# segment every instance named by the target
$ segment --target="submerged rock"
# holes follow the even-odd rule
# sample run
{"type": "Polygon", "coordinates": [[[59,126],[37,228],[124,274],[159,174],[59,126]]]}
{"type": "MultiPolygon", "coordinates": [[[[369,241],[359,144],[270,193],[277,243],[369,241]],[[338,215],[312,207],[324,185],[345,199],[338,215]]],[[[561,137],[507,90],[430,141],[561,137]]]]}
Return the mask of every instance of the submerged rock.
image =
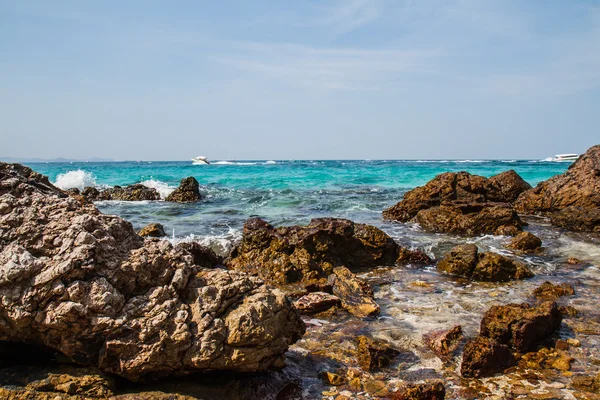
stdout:
{"type": "Polygon", "coordinates": [[[313,219],[308,226],[296,226],[276,228],[259,218],[252,218],[245,223],[242,240],[232,252],[226,264],[232,269],[250,272],[272,282],[282,284],[302,281],[306,282],[321,278],[325,278],[332,273],[334,267],[344,266],[353,271],[384,265],[394,265],[399,258],[402,250],[402,260],[409,260],[414,254],[414,258],[424,259],[422,253],[401,248],[392,238],[378,228],[344,219],[326,218],[313,219]]]}
{"type": "Polygon", "coordinates": [[[531,187],[513,171],[508,171],[489,179],[464,172],[454,173],[450,172],[439,175],[425,185],[414,189],[406,193],[403,200],[383,212],[384,218],[402,222],[414,220],[430,231],[452,233],[466,235],[494,234],[509,227],[521,231],[522,222],[507,203],[514,201],[521,192],[531,187]]]}
{"type": "Polygon", "coordinates": [[[529,232],[521,232],[509,243],[507,247],[516,250],[524,252],[533,251],[540,248],[542,244],[541,239],[529,232]]]}
{"type": "Polygon", "coordinates": [[[443,381],[435,380],[433,381],[428,381],[415,383],[413,382],[401,384],[397,391],[391,394],[391,400],[442,400],[445,398],[446,390],[443,381]]]}
{"type": "Polygon", "coordinates": [[[552,217],[554,223],[565,228],[575,230],[598,231],[600,202],[600,145],[596,145],[587,150],[565,173],[558,175],[538,184],[536,187],[521,194],[515,203],[515,206],[519,212],[529,214],[556,215],[552,217]]]}
{"type": "Polygon", "coordinates": [[[442,330],[431,332],[425,335],[424,336],[424,341],[436,354],[439,358],[445,359],[455,351],[458,349],[463,338],[462,327],[459,325],[447,330],[442,330]]]}
{"type": "Polygon", "coordinates": [[[565,283],[559,285],[555,285],[547,281],[534,290],[533,295],[537,298],[543,300],[547,300],[554,301],[563,296],[571,296],[575,295],[575,291],[573,287],[565,283]]]}
{"type": "Polygon", "coordinates": [[[535,308],[527,304],[511,304],[503,306],[493,306],[486,312],[481,322],[480,335],[492,339],[496,340],[500,343],[505,344],[515,351],[521,353],[534,350],[536,345],[559,329],[562,320],[562,316],[556,303],[552,302],[545,302],[535,308]]]}
{"type": "Polygon", "coordinates": [[[461,375],[464,377],[484,377],[493,375],[515,364],[516,361],[508,346],[493,339],[481,336],[468,340],[464,348],[463,359],[461,366],[461,375]]]}
{"type": "Polygon", "coordinates": [[[375,315],[380,312],[380,307],[373,299],[373,292],[369,284],[356,277],[351,271],[344,267],[336,267],[329,279],[329,283],[332,287],[332,293],[340,299],[342,307],[352,314],[361,318],[375,315]]]}
{"type": "Polygon", "coordinates": [[[524,264],[499,254],[491,252],[479,253],[477,246],[472,244],[455,246],[437,265],[437,270],[447,273],[451,275],[463,277],[476,281],[482,281],[503,282],[513,280],[518,280],[525,279],[535,276],[524,264]]]}
{"type": "Polygon", "coordinates": [[[182,179],[178,188],[166,197],[165,201],[174,202],[178,202],[182,203],[189,202],[195,202],[201,200],[203,197],[199,190],[199,184],[197,180],[193,177],[189,177],[182,179]]]}
{"type": "Polygon", "coordinates": [[[148,373],[155,376],[206,370],[258,371],[283,364],[284,354],[288,347],[303,335],[305,327],[297,312],[281,291],[268,289],[259,279],[235,271],[207,270],[194,265],[190,254],[174,248],[168,241],[144,240],[134,232],[131,224],[115,216],[101,214],[93,205],[81,203],[55,188],[45,178],[22,166],[0,164],[0,297],[0,340],[42,345],[59,351],[75,363],[93,366],[135,381],[148,373]]]}
{"type": "Polygon", "coordinates": [[[157,238],[166,237],[167,235],[165,232],[163,225],[158,223],[152,223],[142,228],[138,233],[139,236],[144,237],[153,237],[157,238]]]}
{"type": "Polygon", "coordinates": [[[315,313],[325,311],[339,304],[340,304],[340,299],[333,295],[327,293],[321,292],[314,292],[304,295],[294,302],[294,305],[301,313],[306,314],[315,313]]]}
{"type": "Polygon", "coordinates": [[[399,351],[391,347],[388,343],[378,340],[374,340],[365,336],[359,336],[357,339],[357,356],[359,364],[364,371],[375,371],[390,366],[395,359],[400,355],[399,351]]]}

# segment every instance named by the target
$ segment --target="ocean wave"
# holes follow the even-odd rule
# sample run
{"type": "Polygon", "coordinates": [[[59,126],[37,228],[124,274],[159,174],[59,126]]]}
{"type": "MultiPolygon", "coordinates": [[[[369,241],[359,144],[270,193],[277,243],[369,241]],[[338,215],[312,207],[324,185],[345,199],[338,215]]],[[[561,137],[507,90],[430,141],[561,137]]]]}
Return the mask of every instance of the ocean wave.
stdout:
{"type": "Polygon", "coordinates": [[[270,161],[266,161],[265,164],[268,165],[277,164],[277,162],[273,160],[268,160],[270,161]]]}
{"type": "Polygon", "coordinates": [[[218,162],[214,162],[211,164],[218,165],[256,165],[260,163],[255,162],[241,162],[223,161],[216,161],[218,162]]]}
{"type": "Polygon", "coordinates": [[[168,195],[176,189],[175,187],[171,187],[166,183],[159,180],[156,180],[151,178],[151,179],[146,180],[141,182],[142,185],[152,188],[156,189],[159,192],[161,199],[165,199],[168,195]]]}
{"type": "Polygon", "coordinates": [[[96,187],[96,180],[93,174],[83,170],[79,169],[77,170],[69,171],[65,173],[58,175],[54,185],[63,190],[74,188],[82,190],[88,186],[96,187]]]}
{"type": "Polygon", "coordinates": [[[233,248],[242,238],[242,232],[241,230],[230,227],[227,233],[220,235],[199,235],[191,234],[184,237],[175,237],[175,230],[172,235],[168,240],[174,245],[186,242],[196,242],[204,246],[211,248],[217,255],[226,256],[230,253],[233,248]]]}

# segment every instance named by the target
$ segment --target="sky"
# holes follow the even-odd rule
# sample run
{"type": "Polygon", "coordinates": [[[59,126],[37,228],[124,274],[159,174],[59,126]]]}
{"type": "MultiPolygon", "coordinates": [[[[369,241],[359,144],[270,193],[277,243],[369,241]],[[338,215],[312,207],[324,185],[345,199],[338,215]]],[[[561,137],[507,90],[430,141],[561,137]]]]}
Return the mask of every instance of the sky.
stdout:
{"type": "Polygon", "coordinates": [[[87,159],[96,157],[123,160],[185,160],[201,154],[213,159],[468,159],[544,158],[559,153],[581,153],[600,140],[600,0],[476,0],[454,1],[432,0],[251,0],[195,1],[135,0],[107,1],[53,0],[0,0],[0,156],[87,159]]]}

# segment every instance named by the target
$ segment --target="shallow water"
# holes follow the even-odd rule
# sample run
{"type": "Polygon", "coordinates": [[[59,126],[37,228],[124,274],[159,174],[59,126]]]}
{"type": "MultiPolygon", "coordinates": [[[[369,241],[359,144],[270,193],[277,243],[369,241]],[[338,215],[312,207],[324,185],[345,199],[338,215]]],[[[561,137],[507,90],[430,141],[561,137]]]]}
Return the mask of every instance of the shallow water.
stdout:
{"type": "MultiPolygon", "coordinates": [[[[206,199],[196,204],[174,204],[163,202],[101,202],[97,204],[101,211],[122,216],[139,228],[151,222],[162,222],[173,241],[194,240],[211,246],[221,253],[226,253],[240,236],[244,220],[259,215],[275,225],[305,224],[313,217],[329,216],[346,218],[380,227],[402,245],[421,248],[437,259],[457,243],[474,242],[483,250],[490,250],[513,256],[527,263],[536,274],[535,279],[501,284],[466,282],[439,274],[434,267],[382,267],[361,275],[373,284],[377,301],[381,307],[381,315],[371,320],[360,320],[342,313],[320,317],[305,317],[308,327],[306,336],[291,348],[284,374],[300,382],[299,387],[306,398],[319,398],[324,390],[332,399],[339,390],[325,385],[316,374],[321,369],[334,370],[342,364],[357,366],[352,354],[356,335],[364,333],[390,341],[404,351],[398,366],[376,378],[391,381],[402,379],[416,380],[426,377],[443,377],[447,383],[447,398],[572,398],[579,393],[570,388],[568,374],[545,375],[534,384],[520,376],[524,371],[482,380],[463,380],[458,373],[460,359],[445,365],[423,345],[422,334],[461,324],[467,337],[477,333],[482,315],[491,305],[531,301],[531,292],[547,279],[555,283],[568,282],[575,287],[577,295],[561,299],[561,304],[573,305],[584,317],[565,319],[559,334],[561,338],[578,338],[582,347],[569,349],[575,360],[572,372],[597,373],[600,369],[600,310],[597,305],[600,292],[600,240],[597,236],[565,232],[551,226],[543,218],[529,218],[527,228],[543,240],[544,251],[534,255],[517,255],[504,247],[510,238],[499,236],[468,238],[423,232],[417,225],[382,221],[381,211],[397,202],[407,190],[423,184],[441,172],[464,170],[487,177],[512,168],[533,185],[565,170],[568,164],[527,161],[280,161],[274,163],[252,162],[194,166],[188,163],[131,162],[120,163],[38,164],[30,165],[64,187],[89,185],[106,186],[131,184],[141,182],[158,188],[164,196],[176,187],[180,179],[191,175],[198,179],[206,199]],[[570,265],[565,262],[571,256],[584,262],[579,265],[570,265]],[[524,397],[518,394],[526,390],[533,391],[524,397]],[[475,385],[473,396],[466,388],[475,385]]],[[[193,396],[198,389],[185,382],[186,391],[193,396]]],[[[264,382],[279,382],[281,375],[273,375],[264,382]]]]}

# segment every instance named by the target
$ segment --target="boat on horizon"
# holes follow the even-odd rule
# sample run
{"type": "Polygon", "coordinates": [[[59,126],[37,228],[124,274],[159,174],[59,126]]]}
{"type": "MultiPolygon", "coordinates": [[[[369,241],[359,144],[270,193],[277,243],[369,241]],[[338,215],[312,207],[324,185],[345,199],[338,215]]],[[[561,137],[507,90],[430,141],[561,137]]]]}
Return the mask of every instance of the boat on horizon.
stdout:
{"type": "Polygon", "coordinates": [[[557,154],[553,157],[548,158],[544,161],[559,162],[572,162],[576,161],[579,157],[579,155],[577,154],[571,153],[568,153],[564,154],[557,154]]]}
{"type": "Polygon", "coordinates": [[[201,156],[199,156],[191,159],[194,165],[199,165],[206,164],[206,165],[210,164],[209,159],[208,161],[207,157],[201,156]]]}

